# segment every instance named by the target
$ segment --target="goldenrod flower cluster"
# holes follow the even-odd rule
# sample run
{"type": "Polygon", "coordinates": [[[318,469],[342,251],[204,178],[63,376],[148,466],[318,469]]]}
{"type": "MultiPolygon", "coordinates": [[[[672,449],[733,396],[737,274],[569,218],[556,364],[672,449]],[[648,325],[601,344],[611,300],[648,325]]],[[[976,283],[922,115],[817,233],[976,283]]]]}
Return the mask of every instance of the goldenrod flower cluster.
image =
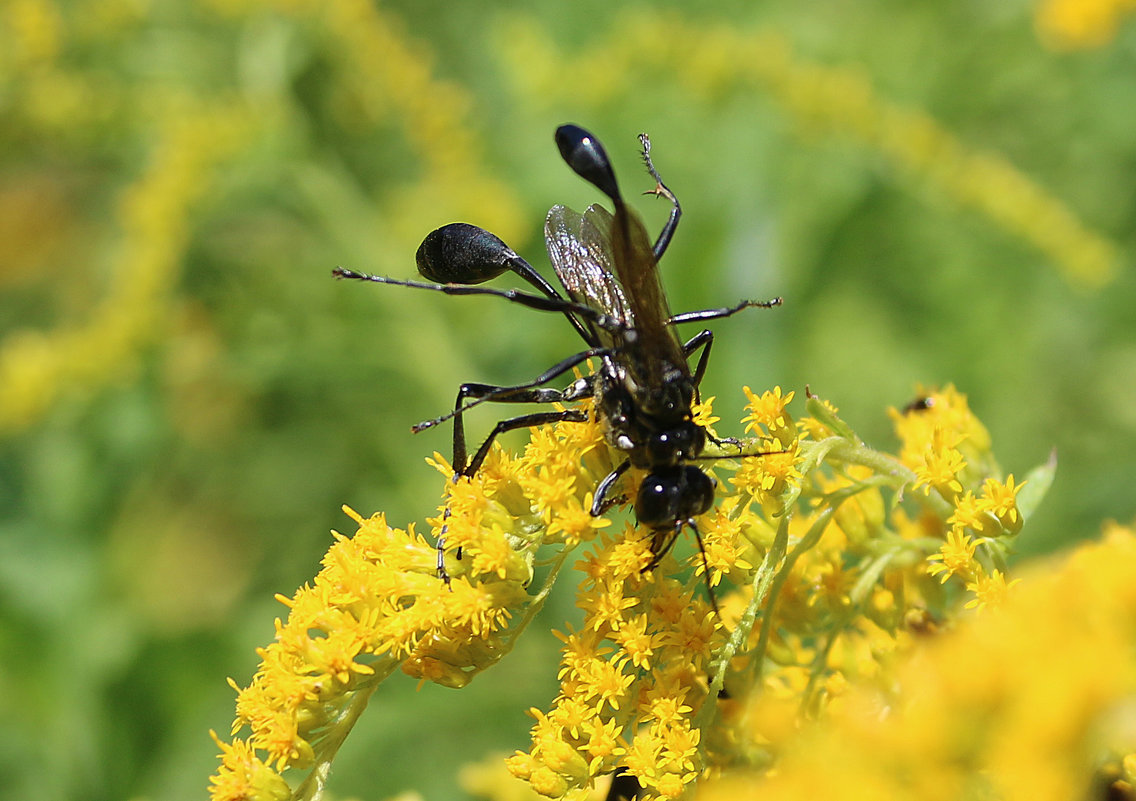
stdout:
{"type": "Polygon", "coordinates": [[[158,338],[172,303],[171,294],[189,238],[188,215],[212,184],[216,168],[246,144],[255,127],[247,111],[222,103],[189,103],[163,125],[158,144],[142,177],[122,193],[117,213],[123,240],[108,291],[93,307],[87,319],[78,323],[65,323],[48,332],[25,329],[9,332],[0,344],[0,434],[35,422],[58,397],[69,391],[96,386],[126,371],[142,346],[158,338]]]}
{"type": "Polygon", "coordinates": [[[917,476],[913,488],[929,494],[932,490],[953,506],[945,531],[938,527],[932,533],[947,538],[938,553],[932,556],[928,572],[945,582],[953,576],[960,578],[975,597],[967,606],[997,605],[1007,590],[1004,558],[1014,535],[1019,532],[1024,522],[1016,500],[1025,483],[1016,483],[1012,473],[1003,480],[990,476],[998,471],[989,454],[990,440],[988,432],[970,412],[965,399],[951,385],[942,391],[920,397],[912,409],[905,414],[892,409],[892,417],[903,444],[899,457],[917,476]],[[988,571],[975,556],[980,544],[994,567],[988,571]]]}
{"type": "MultiPolygon", "coordinates": [[[[213,188],[218,168],[246,155],[249,144],[295,122],[279,97],[246,92],[247,87],[216,88],[110,80],[100,71],[78,68],[90,58],[75,54],[96,46],[117,51],[116,38],[150,23],[148,3],[125,0],[72,5],[45,0],[15,0],[0,9],[0,82],[6,87],[8,123],[28,138],[54,142],[104,136],[108,127],[127,128],[129,135],[116,130],[115,139],[156,142],[141,177],[122,192],[116,219],[120,241],[111,257],[109,286],[84,320],[62,319],[52,330],[11,330],[0,343],[0,435],[24,428],[39,420],[58,399],[93,389],[128,371],[142,348],[157,339],[175,301],[172,291],[193,236],[192,213],[213,188]]],[[[464,88],[431,75],[429,54],[417,51],[396,17],[369,0],[338,0],[332,4],[302,0],[210,0],[201,10],[248,21],[272,13],[329,39],[339,72],[328,88],[344,128],[396,123],[423,165],[422,173],[390,192],[380,221],[386,240],[417,241],[424,216],[464,217],[474,208],[483,224],[518,243],[524,230],[514,192],[483,169],[480,145],[464,118],[473,102],[464,88]]]]}
{"type": "Polygon", "coordinates": [[[1036,25],[1043,40],[1056,49],[1074,49],[1100,47],[1114,40],[1123,17],[1136,11],[1136,3],[1131,0],[1040,0],[1036,12],[1036,25]]]}
{"type": "Polygon", "coordinates": [[[776,741],[779,757],[774,771],[759,765],[734,764],[699,788],[699,801],[732,801],[741,798],[955,801],[962,799],[1053,801],[1096,798],[1125,799],[1136,795],[1136,714],[1132,708],[1136,690],[1136,581],[1136,532],[1111,523],[1100,542],[1082,546],[1069,557],[1051,558],[1030,568],[999,610],[962,621],[947,636],[922,637],[889,675],[889,684],[861,684],[845,694],[821,721],[805,722],[773,694],[751,696],[742,703],[745,725],[741,737],[758,742],[776,741]]]}
{"type": "MultiPolygon", "coordinates": [[[[644,798],[687,798],[696,784],[741,768],[763,772],[776,764],[793,721],[819,717],[853,685],[892,688],[895,664],[919,635],[949,625],[961,611],[968,586],[984,610],[1002,604],[1005,548],[1031,509],[1019,502],[1021,484],[997,474],[987,433],[954,389],[929,393],[910,409],[892,413],[903,443],[899,459],[866,447],[828,403],[809,397],[806,416],[797,422],[788,409],[795,396],[777,389],[759,394],[747,390],[746,439],[709,447],[703,467],[718,476],[721,493],[716,507],[697,521],[697,531],[647,570],[662,546],[653,532],[589,515],[595,486],[616,464],[597,424],[565,422],[536,429],[524,452],[516,456],[496,447],[474,478],[450,482],[451,467],[438,455],[431,461],[448,480],[440,514],[430,521],[435,538],[444,537],[447,583],[436,575],[436,550],[412,530],[392,529],[381,515],[363,520],[353,538],[338,536],[313,584],[286,602],[290,609],[250,686],[239,691],[233,745],[223,745],[222,766],[213,779],[213,799],[285,797],[284,769],[310,771],[296,793],[307,798],[323,785],[331,759],[376,684],[399,667],[412,676],[459,688],[507,653],[572,558],[579,574],[575,599],[584,622],[561,633],[560,691],[547,710],[535,710],[531,748],[508,758],[508,769],[544,797],[583,799],[620,767],[636,777],[644,798]],[[751,707],[759,698],[793,710],[779,725],[754,736],[751,707]],[[964,579],[943,586],[938,574],[964,579]],[[997,593],[981,583],[1002,582],[997,593]]],[[[618,490],[629,497],[642,476],[630,470],[618,490]]],[[[709,400],[694,411],[702,425],[714,424],[709,400]]],[[[1044,489],[1052,464],[1029,479],[1044,489]]]]}

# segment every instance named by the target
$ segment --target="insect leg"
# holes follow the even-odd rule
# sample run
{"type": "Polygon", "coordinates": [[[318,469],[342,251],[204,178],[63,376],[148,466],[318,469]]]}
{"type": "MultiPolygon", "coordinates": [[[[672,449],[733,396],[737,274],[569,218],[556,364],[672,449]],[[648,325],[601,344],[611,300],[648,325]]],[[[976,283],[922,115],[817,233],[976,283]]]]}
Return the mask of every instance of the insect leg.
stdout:
{"type": "Polygon", "coordinates": [[[672,529],[658,529],[653,532],[652,551],[652,559],[642,572],[650,571],[657,567],[664,556],[672,549],[680,534],[683,526],[688,526],[693,531],[701,556],[705,582],[711,604],[716,615],[720,618],[720,613],[715,594],[710,582],[710,573],[704,544],[700,533],[693,519],[677,520],[672,529]]]}
{"type": "MultiPolygon", "coordinates": [[[[485,401],[508,403],[550,403],[575,400],[590,397],[593,392],[593,383],[587,379],[580,379],[563,390],[538,387],[596,354],[591,351],[585,351],[564,360],[533,380],[519,385],[505,387],[486,384],[464,383],[459,389],[454,411],[447,415],[454,418],[452,466],[455,478],[474,475],[484,461],[495,438],[505,431],[560,421],[587,421],[587,413],[579,410],[568,410],[530,414],[499,421],[491,433],[468,462],[462,413],[472,406],[485,401]]],[[[444,566],[445,537],[449,523],[443,525],[436,542],[438,575],[448,583],[449,579],[444,566]]],[[[445,418],[430,422],[430,426],[445,418]]],[[[418,425],[414,430],[422,430],[418,425]]],[[[448,508],[445,517],[449,516],[448,508]]]]}
{"type": "Polygon", "coordinates": [[[711,604],[716,616],[720,620],[721,616],[713,588],[711,584],[710,571],[708,564],[705,547],[700,533],[693,519],[684,521],[691,529],[694,533],[695,537],[701,556],[705,582],[711,604]]]}
{"type": "Polygon", "coordinates": [[[700,384],[706,370],[713,340],[713,334],[709,329],[704,329],[685,343],[683,347],[684,354],[688,359],[697,349],[703,348],[692,377],[695,391],[695,401],[700,404],[700,384]]]}
{"type": "Polygon", "coordinates": [[[474,295],[494,296],[541,311],[552,311],[589,320],[602,329],[615,331],[622,330],[622,323],[585,305],[567,299],[537,295],[514,289],[500,289],[451,283],[431,283],[393,278],[357,272],[349,269],[337,267],[332,270],[333,277],[436,291],[455,296],[474,295]]]}
{"type": "Polygon", "coordinates": [[[512,393],[502,391],[517,389],[509,387],[505,388],[493,385],[474,383],[461,384],[457,399],[457,412],[453,414],[454,421],[453,440],[453,466],[455,475],[473,476],[480,464],[468,462],[464,429],[463,413],[469,406],[462,406],[465,398],[474,398],[479,401],[490,399],[496,402],[509,403],[554,403],[563,399],[563,393],[556,389],[540,389],[522,390],[512,393]]]}
{"type": "MultiPolygon", "coordinates": [[[[501,434],[511,430],[562,421],[587,422],[587,412],[575,409],[527,414],[499,421],[464,469],[455,472],[454,480],[463,475],[470,476],[474,475],[485,459],[494,440],[501,434]]],[[[444,524],[439,534],[436,543],[438,575],[448,584],[449,578],[444,566],[445,540],[448,524],[444,524]]],[[[530,398],[519,396],[502,401],[530,402],[530,398]]],[[[462,457],[464,461],[464,436],[461,441],[462,457]]],[[[457,449],[457,435],[455,431],[455,449],[457,449]]],[[[448,508],[444,517],[450,516],[448,508]]],[[[458,559],[462,558],[459,550],[458,559]]],[[[458,458],[455,452],[455,463],[458,458]]]]}
{"type": "Polygon", "coordinates": [[[752,301],[748,300],[742,301],[735,306],[687,312],[674,315],[666,322],[669,325],[691,322],[700,322],[728,317],[747,308],[755,307],[760,308],[770,308],[782,305],[782,299],[778,297],[767,301],[752,301]]]}
{"type": "Polygon", "coordinates": [[[653,247],[654,256],[656,261],[660,260],[665,252],[674,234],[681,215],[681,207],[675,195],[663,182],[652,162],[650,154],[651,146],[649,138],[645,133],[639,135],[643,150],[642,155],[647,169],[652,178],[656,180],[656,188],[644,194],[651,194],[667,198],[673,206],[667,222],[662,230],[653,247]]]}
{"type": "Polygon", "coordinates": [[[459,390],[453,411],[432,420],[422,422],[412,426],[412,432],[418,433],[451,418],[455,419],[454,444],[454,467],[456,472],[463,473],[465,452],[462,414],[469,409],[486,401],[549,403],[574,400],[590,397],[592,393],[591,380],[581,379],[563,390],[535,389],[592,357],[606,355],[606,349],[590,349],[573,355],[555,365],[531,381],[511,386],[498,386],[475,383],[462,384],[459,390]]]}
{"type": "Polygon", "coordinates": [[[607,494],[618,479],[630,466],[630,460],[625,460],[602,480],[596,488],[590,514],[594,517],[600,517],[616,501],[607,499],[607,494]]]}
{"type": "Polygon", "coordinates": [[[501,434],[514,429],[533,427],[555,422],[586,422],[588,418],[586,411],[576,409],[533,413],[499,421],[477,451],[462,475],[470,476],[474,475],[484,461],[494,440],[501,434]]]}
{"type": "Polygon", "coordinates": [[[713,334],[709,329],[704,329],[689,340],[683,346],[684,355],[688,358],[701,347],[702,351],[693,374],[693,380],[697,400],[698,388],[706,370],[713,340],[713,334]]]}

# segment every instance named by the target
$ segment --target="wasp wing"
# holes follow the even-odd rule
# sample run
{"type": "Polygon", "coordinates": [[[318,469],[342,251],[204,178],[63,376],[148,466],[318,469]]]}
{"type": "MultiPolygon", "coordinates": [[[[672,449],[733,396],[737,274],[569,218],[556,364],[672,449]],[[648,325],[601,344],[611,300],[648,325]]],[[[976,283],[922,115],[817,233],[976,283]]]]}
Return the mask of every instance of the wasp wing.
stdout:
{"type": "Polygon", "coordinates": [[[617,203],[615,216],[610,218],[610,249],[614,271],[629,301],[636,324],[638,341],[636,369],[646,386],[660,387],[677,372],[689,378],[690,372],[681,343],[673,327],[667,323],[672,316],[661,283],[650,237],[638,216],[623,203],[617,203]]]}
{"type": "MultiPolygon", "coordinates": [[[[619,322],[629,330],[635,328],[635,317],[630,304],[613,271],[613,256],[611,246],[612,216],[602,206],[592,205],[582,215],[562,205],[555,205],[548,213],[545,226],[545,237],[551,263],[558,277],[572,300],[587,306],[619,322]]],[[[590,321],[584,320],[584,324],[590,329],[597,341],[608,347],[615,344],[612,331],[600,328],[590,321]]]]}

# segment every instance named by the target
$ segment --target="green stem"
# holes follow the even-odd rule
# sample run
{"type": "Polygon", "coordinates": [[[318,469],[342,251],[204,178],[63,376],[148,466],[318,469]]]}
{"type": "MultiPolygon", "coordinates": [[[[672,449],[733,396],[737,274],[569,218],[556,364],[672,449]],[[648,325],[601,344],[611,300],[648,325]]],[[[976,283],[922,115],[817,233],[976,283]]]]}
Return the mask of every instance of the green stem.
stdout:
{"type": "MultiPolygon", "coordinates": [[[[896,489],[901,491],[905,487],[914,485],[917,477],[913,471],[893,456],[879,452],[861,443],[839,437],[839,441],[832,444],[828,452],[829,457],[834,460],[867,467],[879,476],[885,476],[890,479],[889,483],[896,489]]],[[[926,502],[940,518],[945,519],[954,511],[954,506],[934,490],[926,495],[926,502]]],[[[826,444],[831,440],[824,440],[826,444]]]]}
{"type": "Polygon", "coordinates": [[[292,795],[293,801],[318,801],[322,798],[334,757],[366,707],[372,695],[379,685],[393,670],[397,663],[392,663],[392,667],[381,676],[377,674],[370,677],[367,682],[355,690],[350,701],[340,712],[334,721],[330,723],[319,744],[319,756],[308,776],[292,795]]]}

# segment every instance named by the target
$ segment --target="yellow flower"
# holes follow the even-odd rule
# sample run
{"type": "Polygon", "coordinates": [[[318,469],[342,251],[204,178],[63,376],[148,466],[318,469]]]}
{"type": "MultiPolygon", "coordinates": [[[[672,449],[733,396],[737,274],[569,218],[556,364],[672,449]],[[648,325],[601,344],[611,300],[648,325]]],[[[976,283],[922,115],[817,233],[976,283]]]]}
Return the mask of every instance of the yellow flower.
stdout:
{"type": "Polygon", "coordinates": [[[985,480],[983,486],[983,494],[987,504],[987,511],[995,517],[1006,531],[1010,533],[1017,533],[1022,527],[1023,521],[1017,506],[1017,495],[1026,482],[1016,484],[1012,472],[1004,482],[991,478],[985,480]]]}
{"type": "MultiPolygon", "coordinates": [[[[413,530],[392,528],[381,515],[366,519],[349,511],[360,529],[350,538],[337,535],[314,582],[286,602],[291,610],[248,687],[239,691],[234,736],[247,727],[252,733],[243,749],[277,769],[326,769],[343,734],[380,680],[399,668],[420,679],[460,688],[507,652],[549,588],[529,588],[541,546],[555,546],[549,583],[571,557],[579,573],[576,604],[584,619],[561,635],[560,691],[545,712],[534,708],[531,748],[506,760],[509,771],[549,798],[581,799],[621,767],[637,779],[646,799],[681,798],[702,776],[717,776],[740,759],[768,765],[779,749],[769,733],[792,731],[759,715],[763,731],[756,735],[731,711],[767,697],[789,702],[813,719],[857,705],[856,683],[871,681],[895,691],[895,667],[918,640],[960,614],[962,602],[936,588],[951,575],[959,577],[971,593],[971,609],[1011,603],[1004,572],[983,567],[999,560],[1023,520],[1015,500],[1021,485],[970,469],[991,464],[988,438],[956,392],[935,394],[934,413],[914,423],[899,415],[907,455],[926,445],[912,473],[892,457],[868,451],[829,405],[813,397],[810,407],[823,419],[794,421],[787,408],[792,394],[747,392],[746,425],[779,454],[714,460],[714,470],[733,471],[713,509],[660,560],[655,553],[670,532],[649,531],[626,522],[619,529],[589,515],[595,485],[618,463],[593,424],[562,423],[538,429],[522,455],[494,448],[475,477],[452,482],[449,465],[437,454],[431,461],[445,477],[442,511],[430,521],[435,537],[445,536],[448,583],[436,576],[436,550],[413,530]],[[917,481],[938,491],[936,496],[903,492],[917,481]],[[724,612],[720,617],[707,594],[709,586],[724,612]]],[[[627,471],[622,495],[632,498],[644,471],[627,471]]]]}
{"type": "MultiPolygon", "coordinates": [[[[1123,790],[1123,767],[1133,741],[1129,707],[1136,688],[1136,657],[1131,646],[1136,632],[1136,594],[1131,577],[1136,568],[1136,537],[1130,529],[1113,526],[1099,543],[1085,544],[1068,557],[1034,567],[994,614],[960,617],[951,631],[924,640],[901,655],[887,682],[855,682],[826,716],[807,725],[778,729],[778,758],[776,770],[757,771],[738,764],[699,788],[699,798],[773,797],[778,798],[813,797],[818,791],[843,797],[912,799],[975,797],[1065,799],[1123,790]]],[[[749,719],[764,722],[781,713],[768,695],[749,698],[749,719]]]]}
{"type": "Polygon", "coordinates": [[[1056,49],[1070,49],[1100,47],[1114,40],[1122,16],[1133,13],[1133,4],[1128,0],[1039,0],[1036,15],[1036,24],[1043,40],[1056,49]]]}
{"type": "Polygon", "coordinates": [[[961,529],[953,529],[948,535],[947,540],[938,553],[929,557],[927,571],[931,576],[941,575],[940,581],[945,583],[951,576],[958,576],[966,579],[975,574],[976,567],[974,559],[977,542],[961,529]]]}
{"type": "Polygon", "coordinates": [[[980,610],[1000,607],[1004,602],[1008,592],[1017,583],[1017,579],[1007,584],[1004,574],[1000,570],[995,570],[988,576],[979,574],[973,581],[968,582],[967,588],[977,596],[966,604],[966,608],[972,608],[980,610]]]}
{"type": "Polygon", "coordinates": [[[934,489],[950,501],[964,490],[959,475],[966,465],[965,458],[957,446],[963,439],[961,434],[936,429],[932,435],[929,448],[921,453],[913,467],[916,477],[914,488],[924,487],[926,493],[934,489]]]}
{"type": "Polygon", "coordinates": [[[781,448],[789,448],[796,439],[796,430],[792,419],[786,411],[789,403],[794,399],[794,391],[783,396],[781,386],[776,386],[773,391],[766,391],[759,396],[748,387],[742,387],[748,401],[746,408],[749,413],[742,421],[745,425],[745,430],[759,435],[763,432],[781,448]]]}
{"type": "Polygon", "coordinates": [[[221,750],[222,765],[211,779],[210,796],[213,801],[283,801],[292,797],[291,789],[282,777],[259,758],[250,743],[239,738],[228,743],[223,741],[213,734],[213,739],[221,750]]]}

